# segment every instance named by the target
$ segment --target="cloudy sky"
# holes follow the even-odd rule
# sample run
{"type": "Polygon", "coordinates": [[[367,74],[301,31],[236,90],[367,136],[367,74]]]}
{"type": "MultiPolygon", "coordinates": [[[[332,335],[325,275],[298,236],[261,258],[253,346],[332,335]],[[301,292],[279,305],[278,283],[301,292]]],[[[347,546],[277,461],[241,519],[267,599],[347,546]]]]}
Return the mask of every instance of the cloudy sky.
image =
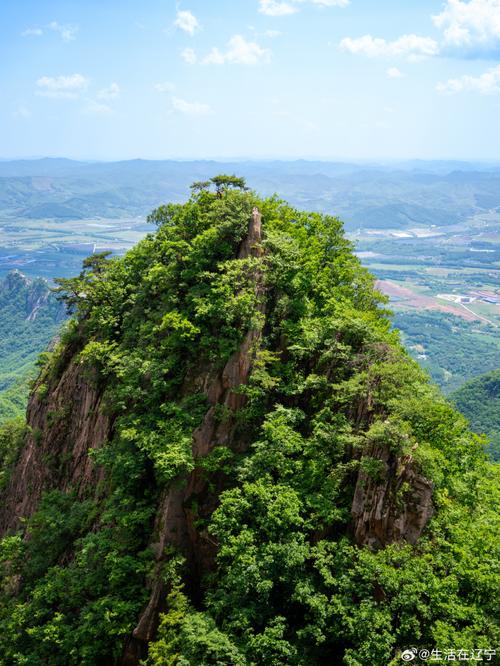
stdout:
{"type": "Polygon", "coordinates": [[[0,7],[0,71],[2,94],[0,109],[0,157],[63,156],[89,159],[260,157],[346,159],[436,158],[500,159],[500,0],[170,0],[2,0],[0,7]]]}

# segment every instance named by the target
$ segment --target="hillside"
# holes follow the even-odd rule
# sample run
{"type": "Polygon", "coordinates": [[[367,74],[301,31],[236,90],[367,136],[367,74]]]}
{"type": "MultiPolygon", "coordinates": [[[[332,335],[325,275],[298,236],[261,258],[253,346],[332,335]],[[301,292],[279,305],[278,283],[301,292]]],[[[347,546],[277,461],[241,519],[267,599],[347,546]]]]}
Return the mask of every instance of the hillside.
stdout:
{"type": "MultiPolygon", "coordinates": [[[[298,160],[294,162],[271,161],[226,163],[222,165],[227,173],[239,172],[267,196],[279,192],[297,207],[325,212],[334,208],[344,217],[347,229],[366,228],[402,228],[435,225],[452,225],[462,222],[473,214],[484,213],[500,207],[500,166],[457,162],[370,164],[342,163],[298,160]]],[[[132,160],[114,163],[96,162],[74,162],[70,160],[43,159],[6,162],[0,162],[0,210],[4,218],[52,218],[60,220],[98,217],[113,218],[143,215],[166,198],[175,201],[181,201],[192,178],[205,180],[220,166],[210,161],[160,161],[132,160]]]]}
{"type": "Polygon", "coordinates": [[[121,258],[96,255],[86,260],[80,277],[58,280],[59,292],[75,315],[42,369],[29,400],[26,424],[9,425],[0,432],[0,574],[0,666],[184,665],[289,666],[396,666],[407,648],[496,646],[500,633],[495,621],[497,467],[487,463],[480,442],[403,349],[370,274],[360,264],[338,218],[297,210],[275,197],[266,199],[245,188],[242,179],[222,176],[194,185],[187,203],[159,206],[149,218],[158,228],[121,258]]]}
{"type": "Polygon", "coordinates": [[[477,377],[466,383],[450,395],[459,410],[469,419],[472,429],[479,434],[486,434],[491,440],[489,450],[494,460],[500,461],[500,368],[477,377]]]}
{"type": "Polygon", "coordinates": [[[48,283],[42,279],[30,280],[18,271],[11,271],[0,284],[0,422],[23,413],[28,392],[28,379],[33,376],[33,368],[39,353],[45,349],[57,332],[65,315],[64,309],[50,292],[48,283]]]}
{"type": "Polygon", "coordinates": [[[474,381],[474,378],[500,365],[500,338],[497,328],[491,326],[480,329],[477,321],[473,326],[456,315],[429,310],[420,312],[395,312],[394,324],[402,333],[403,341],[413,357],[417,359],[423,368],[429,372],[432,378],[446,394],[451,394],[467,382],[474,381]]]}

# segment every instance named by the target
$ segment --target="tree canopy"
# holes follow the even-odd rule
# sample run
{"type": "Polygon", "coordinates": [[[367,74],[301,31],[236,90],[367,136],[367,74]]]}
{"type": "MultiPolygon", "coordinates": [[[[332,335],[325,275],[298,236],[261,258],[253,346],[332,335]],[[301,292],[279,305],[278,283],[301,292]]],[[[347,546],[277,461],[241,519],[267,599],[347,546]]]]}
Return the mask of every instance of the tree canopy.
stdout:
{"type": "Polygon", "coordinates": [[[464,384],[450,396],[461,412],[469,419],[472,429],[479,434],[486,434],[490,440],[489,451],[494,461],[500,461],[500,368],[481,375],[464,384]]]}
{"type": "MultiPolygon", "coordinates": [[[[245,189],[244,180],[221,176],[210,179],[216,190],[196,185],[187,203],[164,205],[150,215],[159,228],[121,258],[93,257],[76,280],[59,281],[60,294],[74,311],[74,319],[44,366],[37,384],[49,392],[56,387],[65,364],[78,363],[104,394],[106,411],[114,417],[113,437],[91,456],[107,480],[83,495],[70,488],[49,487],[38,510],[16,534],[7,534],[0,546],[0,666],[88,666],[116,663],[147,602],[152,575],[165,581],[164,612],[144,663],[148,666],[233,664],[253,666],[396,665],[407,647],[486,649],[498,644],[495,610],[498,582],[497,468],[487,463],[482,442],[403,350],[372,277],[360,264],[336,217],[296,210],[276,197],[264,199],[245,189]],[[387,472],[373,451],[383,444],[400,460],[410,460],[433,485],[434,516],[415,545],[401,541],[376,550],[354,543],[350,513],[358,470],[383,477],[387,472]],[[238,389],[244,399],[234,415],[221,408],[213,414],[218,424],[235,422],[232,443],[217,446],[203,459],[193,456],[193,434],[210,407],[196,377],[220,371],[255,329],[262,333],[251,352],[254,359],[249,381],[238,389]],[[155,518],[162,493],[184,480],[196,467],[211,499],[194,495],[185,508],[203,547],[215,547],[214,562],[196,584],[184,554],[169,546],[157,571],[155,518]],[[246,257],[238,256],[255,206],[262,213],[262,254],[246,257]]],[[[0,432],[0,456],[7,474],[22,444],[19,423],[0,432]]],[[[56,479],[64,470],[64,460],[50,460],[56,479]]],[[[409,500],[405,486],[396,500],[403,506],[409,500]]]]}

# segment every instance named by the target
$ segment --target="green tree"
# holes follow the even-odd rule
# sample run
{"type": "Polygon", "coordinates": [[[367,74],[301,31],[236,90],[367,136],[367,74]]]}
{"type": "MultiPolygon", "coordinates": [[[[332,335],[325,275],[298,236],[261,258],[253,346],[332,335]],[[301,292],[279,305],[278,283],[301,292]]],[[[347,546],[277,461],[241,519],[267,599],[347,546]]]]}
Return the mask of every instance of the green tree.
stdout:
{"type": "Polygon", "coordinates": [[[493,460],[500,461],[500,368],[479,376],[467,382],[450,395],[450,399],[454,402],[459,410],[469,419],[472,429],[479,434],[486,434],[490,440],[488,450],[493,460]]]}
{"type": "MultiPolygon", "coordinates": [[[[73,362],[101,392],[105,410],[113,419],[113,435],[90,455],[104,478],[98,488],[49,488],[38,509],[17,535],[8,535],[0,547],[0,666],[92,666],[116,663],[148,600],[151,577],[161,576],[166,592],[157,638],[149,646],[147,666],[214,666],[218,664],[312,666],[327,664],[394,666],[407,646],[472,649],[495,646],[499,637],[495,612],[498,552],[498,469],[485,461],[482,440],[469,431],[466,420],[444,399],[402,347],[371,275],[362,268],[336,217],[296,210],[277,198],[262,199],[221,175],[212,181],[217,191],[195,187],[187,203],[161,206],[150,215],[158,229],[121,258],[90,260],[76,281],[60,282],[60,294],[75,307],[75,318],[37,380],[49,394],[57,388],[62,368],[73,362]],[[376,451],[388,451],[402,467],[409,465],[432,482],[434,515],[416,544],[400,541],[375,550],[353,542],[351,507],[360,468],[369,478],[390,481],[383,456],[376,451]],[[183,488],[187,478],[198,492],[187,495],[182,507],[200,555],[197,567],[171,544],[158,554],[158,506],[168,490],[183,488]],[[244,346],[253,362],[248,381],[236,389],[238,409],[211,402],[204,390],[244,346]],[[193,436],[208,414],[217,431],[231,433],[203,458],[192,448],[193,436]],[[240,252],[255,205],[262,214],[262,254],[241,258],[240,252]]],[[[394,499],[396,509],[410,503],[409,489],[403,485],[394,499]]],[[[17,447],[6,444],[8,461],[17,447]]],[[[52,462],[62,474],[63,460],[52,462]]]]}
{"type": "Polygon", "coordinates": [[[245,179],[234,175],[221,174],[214,177],[210,179],[210,183],[215,184],[216,192],[217,196],[221,197],[225,191],[229,188],[235,188],[245,190],[246,186],[245,179]]]}

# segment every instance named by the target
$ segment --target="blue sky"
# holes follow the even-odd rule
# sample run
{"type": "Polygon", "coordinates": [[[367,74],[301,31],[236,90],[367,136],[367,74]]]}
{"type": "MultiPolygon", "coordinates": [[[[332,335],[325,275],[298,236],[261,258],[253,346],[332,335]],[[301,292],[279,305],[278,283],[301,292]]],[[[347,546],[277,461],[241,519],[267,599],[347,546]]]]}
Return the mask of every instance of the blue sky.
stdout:
{"type": "Polygon", "coordinates": [[[85,159],[168,158],[285,158],[364,159],[445,158],[500,159],[500,0],[180,0],[6,0],[0,4],[0,72],[2,91],[0,114],[0,157],[64,156],[85,159]]]}

